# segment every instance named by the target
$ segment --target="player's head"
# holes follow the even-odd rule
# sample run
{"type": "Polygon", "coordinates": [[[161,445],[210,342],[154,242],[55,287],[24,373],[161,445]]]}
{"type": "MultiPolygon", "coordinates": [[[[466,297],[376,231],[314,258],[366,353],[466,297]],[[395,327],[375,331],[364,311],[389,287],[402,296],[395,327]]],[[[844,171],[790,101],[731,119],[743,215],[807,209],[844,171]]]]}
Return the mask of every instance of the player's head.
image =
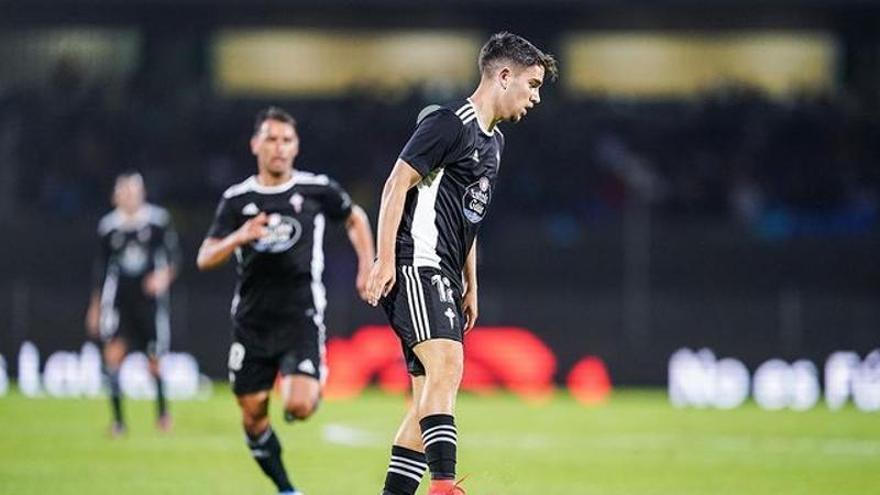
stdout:
{"type": "Polygon", "coordinates": [[[281,108],[272,106],[262,110],[256,116],[253,135],[250,142],[252,152],[257,159],[259,170],[264,171],[274,176],[281,176],[292,170],[293,163],[299,151],[299,140],[296,130],[296,122],[292,116],[281,108]]]}
{"type": "Polygon", "coordinates": [[[127,213],[134,213],[145,203],[145,188],[143,178],[139,172],[131,170],[123,172],[117,176],[115,183],[113,195],[113,204],[127,213]]]}
{"type": "Polygon", "coordinates": [[[481,84],[490,84],[496,97],[496,114],[501,119],[516,122],[526,115],[527,110],[540,102],[540,88],[546,77],[554,81],[558,75],[557,62],[553,56],[543,52],[527,40],[517,35],[506,32],[493,34],[480,51],[479,64],[481,75],[481,84]]]}

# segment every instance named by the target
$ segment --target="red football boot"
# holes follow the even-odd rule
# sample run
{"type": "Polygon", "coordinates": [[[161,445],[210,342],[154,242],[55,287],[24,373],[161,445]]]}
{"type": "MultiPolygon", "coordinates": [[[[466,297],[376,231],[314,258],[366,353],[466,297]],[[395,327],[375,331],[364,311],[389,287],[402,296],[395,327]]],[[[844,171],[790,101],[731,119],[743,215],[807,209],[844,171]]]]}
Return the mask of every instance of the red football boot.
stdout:
{"type": "Polygon", "coordinates": [[[465,490],[459,485],[465,479],[463,478],[457,482],[453,480],[433,480],[431,481],[427,495],[466,495],[465,490]]]}

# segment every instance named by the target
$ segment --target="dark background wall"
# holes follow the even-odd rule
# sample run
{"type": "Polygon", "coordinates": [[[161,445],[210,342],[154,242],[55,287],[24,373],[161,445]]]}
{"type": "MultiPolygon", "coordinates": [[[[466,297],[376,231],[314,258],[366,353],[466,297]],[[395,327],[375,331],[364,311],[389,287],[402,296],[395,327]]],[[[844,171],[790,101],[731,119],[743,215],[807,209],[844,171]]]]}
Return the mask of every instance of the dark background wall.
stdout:
{"type": "MultiPolygon", "coordinates": [[[[330,174],[341,181],[375,221],[381,184],[422,107],[442,96],[428,87],[414,87],[390,97],[362,91],[335,97],[231,98],[214,93],[209,82],[211,33],[220,27],[236,25],[371,29],[394,27],[468,28],[487,34],[502,28],[516,29],[555,51],[567,31],[596,29],[730,32],[754,28],[823,30],[837,39],[839,65],[832,91],[777,98],[750,86],[728,82],[687,97],[637,98],[575,94],[562,84],[546,87],[543,104],[520,125],[504,127],[508,142],[500,188],[480,241],[481,325],[520,325],[537,333],[560,357],[560,378],[578,358],[591,353],[604,358],[618,383],[660,384],[665,380],[665,361],[677,347],[709,346],[719,354],[740,357],[752,368],[769,357],[810,358],[819,364],[833,350],[850,349],[863,353],[880,345],[880,230],[877,223],[880,188],[880,40],[880,10],[872,2],[633,2],[625,8],[614,2],[545,2],[538,8],[527,2],[429,2],[417,13],[409,2],[316,3],[190,2],[0,2],[0,35],[14,36],[23,30],[74,26],[133,29],[138,35],[136,67],[124,81],[84,80],[74,64],[61,63],[44,83],[0,85],[0,353],[12,361],[22,340],[33,340],[43,352],[80,347],[97,218],[104,212],[115,172],[133,166],[144,171],[151,199],[169,208],[182,236],[186,263],[173,293],[173,347],[193,353],[210,375],[222,378],[229,328],[226,316],[233,283],[232,269],[202,275],[194,269],[195,254],[221,192],[254,170],[246,145],[254,112],[268,103],[285,105],[298,119],[304,148],[296,167],[330,174]]],[[[358,301],[353,290],[354,264],[344,236],[338,228],[328,242],[329,334],[344,337],[363,324],[384,323],[382,314],[358,301]]]]}

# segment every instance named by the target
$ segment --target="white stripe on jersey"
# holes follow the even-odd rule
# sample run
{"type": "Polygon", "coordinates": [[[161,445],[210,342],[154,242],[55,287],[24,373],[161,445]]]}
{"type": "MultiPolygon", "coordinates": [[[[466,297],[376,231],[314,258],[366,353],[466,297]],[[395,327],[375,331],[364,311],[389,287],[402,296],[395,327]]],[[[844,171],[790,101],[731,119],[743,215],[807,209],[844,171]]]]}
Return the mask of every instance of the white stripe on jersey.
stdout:
{"type": "Polygon", "coordinates": [[[288,190],[295,185],[299,184],[306,185],[327,185],[331,182],[326,175],[297,170],[295,170],[292,174],[289,180],[281,184],[273,186],[266,186],[259,184],[256,176],[251,176],[241,182],[230,187],[224,192],[223,197],[227,199],[250,192],[256,192],[262,194],[274,194],[284,192],[288,190]]]}
{"type": "Polygon", "coordinates": [[[438,232],[436,224],[436,212],[435,205],[440,184],[444,176],[445,169],[440,168],[437,174],[428,185],[425,180],[417,186],[417,196],[410,233],[413,240],[413,267],[427,266],[439,269],[441,260],[437,252],[438,232]]]}
{"type": "Polygon", "coordinates": [[[116,308],[116,299],[118,284],[118,274],[116,268],[109,268],[106,274],[102,289],[100,306],[99,331],[102,337],[106,339],[110,337],[118,330],[119,318],[118,312],[116,308]]]}
{"type": "Polygon", "coordinates": [[[469,108],[469,109],[463,112],[459,116],[459,117],[463,122],[464,123],[469,120],[469,119],[475,115],[475,111],[473,108],[469,108]]]}
{"type": "Polygon", "coordinates": [[[469,110],[470,110],[474,109],[469,101],[467,102],[454,113],[458,116],[461,117],[463,113],[469,110]]]}
{"type": "Polygon", "coordinates": [[[314,219],[314,226],[312,246],[311,275],[312,280],[311,287],[315,312],[313,319],[319,331],[318,339],[320,362],[320,380],[322,385],[326,382],[328,371],[325,354],[326,329],[324,323],[324,314],[327,304],[326,289],[322,281],[324,265],[323,239],[325,227],[325,220],[323,214],[317,214],[314,219]]]}

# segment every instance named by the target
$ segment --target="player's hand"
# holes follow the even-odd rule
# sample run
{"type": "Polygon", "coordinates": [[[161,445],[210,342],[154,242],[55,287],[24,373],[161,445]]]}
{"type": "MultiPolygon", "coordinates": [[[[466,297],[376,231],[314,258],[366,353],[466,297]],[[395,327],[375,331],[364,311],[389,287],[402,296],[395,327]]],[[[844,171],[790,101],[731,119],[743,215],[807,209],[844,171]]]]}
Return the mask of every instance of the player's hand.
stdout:
{"type": "Polygon", "coordinates": [[[92,338],[98,338],[100,331],[100,306],[96,304],[90,304],[86,316],[85,324],[88,336],[92,338]]]}
{"type": "Polygon", "coordinates": [[[367,289],[368,283],[370,276],[372,265],[367,264],[358,267],[358,272],[356,278],[356,289],[361,299],[366,302],[370,303],[369,293],[367,289]]]}
{"type": "Polygon", "coordinates": [[[367,303],[373,306],[377,305],[380,298],[386,296],[393,287],[396,281],[396,270],[395,263],[391,262],[383,262],[380,258],[374,262],[369,274],[366,286],[367,299],[367,303]]]}
{"type": "Polygon", "coordinates": [[[474,326],[478,316],[478,304],[477,291],[475,290],[468,290],[463,294],[462,307],[462,312],[465,318],[464,333],[468,333],[474,326]]]}
{"type": "Polygon", "coordinates": [[[155,270],[147,275],[144,279],[143,288],[145,294],[151,297],[156,297],[161,294],[164,294],[169,288],[173,279],[170,268],[161,269],[155,270]]]}
{"type": "Polygon", "coordinates": [[[264,212],[260,212],[259,214],[245,222],[236,232],[237,239],[239,244],[242,245],[248,244],[267,235],[268,232],[266,228],[268,221],[268,215],[264,212]]]}

